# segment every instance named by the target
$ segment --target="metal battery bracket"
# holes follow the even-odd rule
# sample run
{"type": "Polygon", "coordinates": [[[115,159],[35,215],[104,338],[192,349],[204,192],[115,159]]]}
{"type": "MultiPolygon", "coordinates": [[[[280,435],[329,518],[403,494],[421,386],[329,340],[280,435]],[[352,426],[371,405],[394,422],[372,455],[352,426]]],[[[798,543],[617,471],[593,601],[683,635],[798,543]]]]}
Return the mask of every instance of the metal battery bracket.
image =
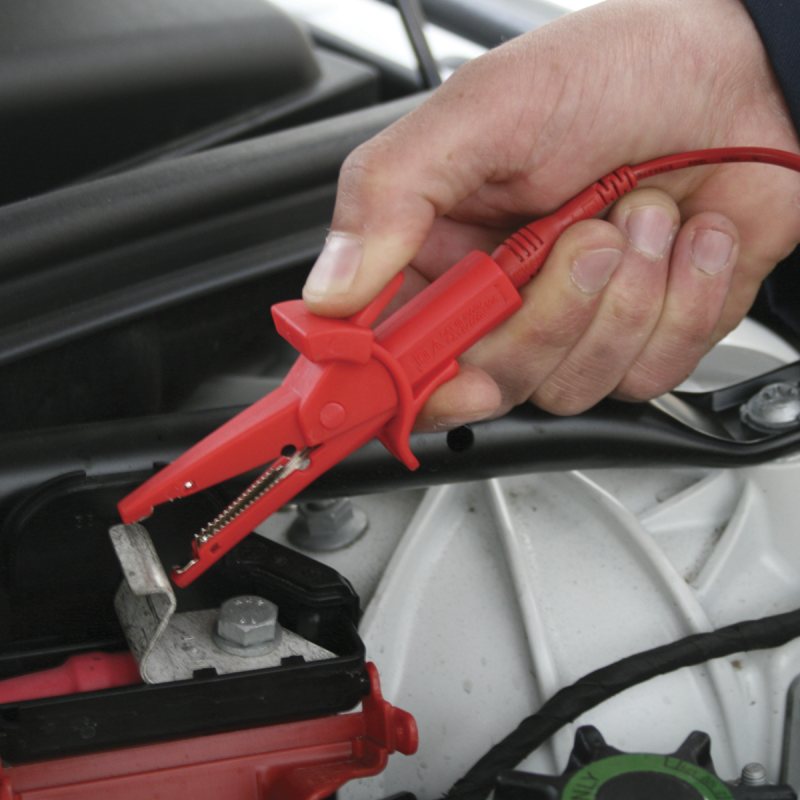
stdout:
{"type": "Polygon", "coordinates": [[[238,656],[223,652],[212,639],[219,613],[218,609],[211,609],[176,613],[176,597],[147,530],[142,524],[112,525],[109,534],[125,578],[114,597],[115,609],[144,681],[153,684],[192,679],[197,671],[213,669],[218,675],[229,674],[280,666],[284,659],[301,656],[306,663],[336,658],[334,653],[284,628],[280,643],[270,652],[262,655],[238,656]]]}

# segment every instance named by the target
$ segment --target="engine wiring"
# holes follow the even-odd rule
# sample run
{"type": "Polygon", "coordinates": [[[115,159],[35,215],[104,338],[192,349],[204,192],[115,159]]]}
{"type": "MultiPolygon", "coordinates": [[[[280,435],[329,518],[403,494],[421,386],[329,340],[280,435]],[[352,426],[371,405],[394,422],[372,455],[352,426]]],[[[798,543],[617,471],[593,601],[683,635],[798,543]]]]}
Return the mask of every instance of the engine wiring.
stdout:
{"type": "Polygon", "coordinates": [[[444,796],[449,800],[484,800],[490,792],[499,773],[515,767],[565,725],[601,703],[625,690],[658,676],[734,654],[779,647],[800,636],[800,609],[754,620],[739,622],[712,632],[696,634],[625,658],[587,674],[574,683],[558,691],[536,712],[523,720],[516,729],[494,746],[469,769],[444,796]]]}

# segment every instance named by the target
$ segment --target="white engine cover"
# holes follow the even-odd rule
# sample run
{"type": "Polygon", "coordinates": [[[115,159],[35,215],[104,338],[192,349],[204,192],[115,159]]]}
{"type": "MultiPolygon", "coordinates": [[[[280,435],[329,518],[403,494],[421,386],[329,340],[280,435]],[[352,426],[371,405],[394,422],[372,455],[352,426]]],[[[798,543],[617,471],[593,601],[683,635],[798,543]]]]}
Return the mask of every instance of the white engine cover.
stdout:
{"type": "MultiPolygon", "coordinates": [[[[417,718],[421,745],[415,757],[393,757],[383,775],[345,785],[338,797],[350,800],[375,800],[406,789],[422,800],[439,797],[480,757],[553,694],[589,672],[633,654],[696,633],[800,607],[800,457],[742,470],[674,469],[628,469],[529,475],[356,500],[370,515],[371,529],[360,544],[322,558],[351,579],[368,603],[361,627],[369,658],[379,667],[385,697],[417,718]],[[408,525],[399,507],[414,511],[408,525]]],[[[555,774],[564,770],[577,725],[594,724],[612,746],[628,751],[670,753],[695,729],[711,734],[714,763],[723,780],[735,779],[747,762],[763,762],[773,782],[779,779],[787,689],[800,670],[799,640],[777,650],[740,654],[654,679],[614,697],[569,725],[520,766],[530,771],[555,774]]],[[[797,358],[796,352],[754,323],[747,322],[708,357],[693,378],[694,389],[738,381],[797,358]]]]}

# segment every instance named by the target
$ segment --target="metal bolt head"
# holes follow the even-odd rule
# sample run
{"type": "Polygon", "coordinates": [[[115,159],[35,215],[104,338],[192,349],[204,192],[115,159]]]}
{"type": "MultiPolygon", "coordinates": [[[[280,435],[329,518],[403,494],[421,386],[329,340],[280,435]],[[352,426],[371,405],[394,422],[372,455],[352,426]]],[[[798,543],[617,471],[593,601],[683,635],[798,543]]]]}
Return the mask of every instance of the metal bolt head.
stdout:
{"type": "Polygon", "coordinates": [[[772,432],[790,429],[798,425],[800,418],[800,388],[794,384],[779,382],[764,387],[746,403],[742,406],[740,411],[742,420],[751,427],[762,432],[772,432]]]}
{"type": "Polygon", "coordinates": [[[767,775],[765,767],[761,764],[757,762],[753,762],[746,765],[742,771],[741,784],[745,786],[767,785],[767,775]]]}
{"type": "Polygon", "coordinates": [[[253,647],[273,641],[276,635],[278,608],[275,604],[263,598],[251,594],[227,599],[221,606],[217,626],[217,637],[242,647],[253,647]]]}
{"type": "Polygon", "coordinates": [[[368,527],[368,519],[366,513],[354,505],[349,498],[335,498],[303,502],[298,505],[299,516],[288,532],[289,539],[294,545],[303,549],[315,552],[334,551],[347,546],[360,537],[368,527]]]}

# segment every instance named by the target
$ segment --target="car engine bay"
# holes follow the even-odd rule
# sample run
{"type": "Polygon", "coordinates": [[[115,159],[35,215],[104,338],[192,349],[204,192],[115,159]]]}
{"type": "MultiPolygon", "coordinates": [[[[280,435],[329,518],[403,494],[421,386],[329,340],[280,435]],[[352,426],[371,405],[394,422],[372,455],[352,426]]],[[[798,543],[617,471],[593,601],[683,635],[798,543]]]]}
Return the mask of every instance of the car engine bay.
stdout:
{"type": "Polygon", "coordinates": [[[330,469],[188,586],[173,586],[166,572],[186,561],[192,536],[237,498],[258,473],[249,472],[157,509],[141,524],[121,525],[117,503],[207,435],[279,386],[297,354],[275,331],[269,307],[297,297],[326,238],[340,165],[349,152],[422,102],[429,87],[421,46],[441,76],[501,41],[554,18],[566,10],[547,1],[434,0],[399,11],[381,0],[345,2],[31,0],[0,5],[0,286],[0,799],[5,800],[196,797],[368,800],[447,797],[554,798],[796,798],[800,785],[800,554],[794,493],[800,467],[800,343],[762,306],[710,352],[690,378],[672,394],[637,406],[609,400],[572,419],[521,406],[505,417],[440,433],[412,434],[410,445],[421,466],[412,473],[374,439],[330,469]],[[430,20],[420,45],[421,8],[430,20]]]}

